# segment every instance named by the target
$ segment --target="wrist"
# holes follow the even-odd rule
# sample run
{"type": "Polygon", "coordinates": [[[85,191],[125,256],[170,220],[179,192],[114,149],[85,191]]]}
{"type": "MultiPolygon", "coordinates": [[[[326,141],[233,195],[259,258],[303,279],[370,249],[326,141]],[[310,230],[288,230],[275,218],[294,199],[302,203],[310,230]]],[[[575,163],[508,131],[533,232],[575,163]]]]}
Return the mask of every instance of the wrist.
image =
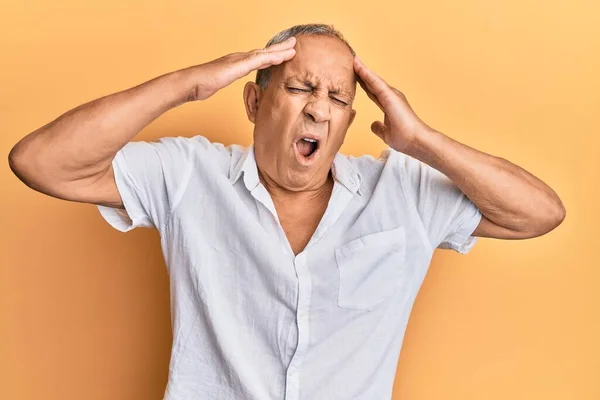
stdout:
{"type": "Polygon", "coordinates": [[[195,69],[195,67],[189,67],[172,72],[168,74],[170,91],[173,95],[171,102],[172,106],[175,107],[185,103],[200,100],[198,82],[198,74],[195,69]]]}

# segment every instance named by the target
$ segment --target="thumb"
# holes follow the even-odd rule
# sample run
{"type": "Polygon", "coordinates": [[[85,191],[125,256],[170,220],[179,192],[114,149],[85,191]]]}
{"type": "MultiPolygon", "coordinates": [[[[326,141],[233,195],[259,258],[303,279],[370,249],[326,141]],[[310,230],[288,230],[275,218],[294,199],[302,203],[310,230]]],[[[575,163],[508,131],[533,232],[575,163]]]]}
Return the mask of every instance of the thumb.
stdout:
{"type": "Polygon", "coordinates": [[[376,121],[371,124],[371,129],[373,133],[374,133],[383,140],[385,136],[386,128],[384,124],[380,121],[376,121]]]}

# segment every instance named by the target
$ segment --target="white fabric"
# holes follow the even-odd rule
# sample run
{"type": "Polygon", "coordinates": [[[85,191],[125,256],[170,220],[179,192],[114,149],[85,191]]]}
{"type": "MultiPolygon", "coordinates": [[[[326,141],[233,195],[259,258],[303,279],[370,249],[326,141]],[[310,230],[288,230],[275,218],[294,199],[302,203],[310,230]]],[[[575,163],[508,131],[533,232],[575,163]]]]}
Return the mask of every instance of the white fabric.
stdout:
{"type": "Polygon", "coordinates": [[[466,255],[478,239],[470,236],[482,217],[480,210],[444,175],[416,159],[389,149],[377,159],[370,156],[355,157],[337,154],[333,164],[334,188],[326,211],[307,247],[295,257],[280,225],[272,200],[258,177],[253,147],[224,146],[199,136],[162,138],[157,142],[129,142],[114,158],[115,179],[127,212],[99,206],[102,215],[116,230],[127,231],[140,226],[158,228],[171,283],[171,307],[173,342],[165,400],[217,399],[274,400],[390,399],[402,342],[413,303],[426,274],[434,248],[449,248],[466,255]]]}

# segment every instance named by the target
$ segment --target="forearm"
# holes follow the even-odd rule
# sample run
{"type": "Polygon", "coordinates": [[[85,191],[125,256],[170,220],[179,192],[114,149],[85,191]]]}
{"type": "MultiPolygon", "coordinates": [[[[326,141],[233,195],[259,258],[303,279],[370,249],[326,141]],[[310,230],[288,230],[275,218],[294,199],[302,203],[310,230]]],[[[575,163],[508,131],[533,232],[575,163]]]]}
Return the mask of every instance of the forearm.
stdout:
{"type": "Polygon", "coordinates": [[[564,217],[565,209],[558,195],[546,184],[522,168],[504,159],[484,153],[458,142],[438,131],[427,129],[419,134],[406,151],[409,155],[422,161],[444,174],[455,183],[462,192],[479,208],[483,215],[496,224],[518,232],[543,232],[553,229],[556,223],[564,217]]]}
{"type": "Polygon", "coordinates": [[[10,153],[11,167],[19,167],[21,174],[30,175],[30,179],[49,178],[63,180],[76,180],[99,173],[107,168],[117,152],[130,141],[147,125],[163,113],[194,98],[193,67],[163,75],[131,88],[92,101],[79,106],[65,113],[53,121],[29,134],[17,143],[10,153]]]}

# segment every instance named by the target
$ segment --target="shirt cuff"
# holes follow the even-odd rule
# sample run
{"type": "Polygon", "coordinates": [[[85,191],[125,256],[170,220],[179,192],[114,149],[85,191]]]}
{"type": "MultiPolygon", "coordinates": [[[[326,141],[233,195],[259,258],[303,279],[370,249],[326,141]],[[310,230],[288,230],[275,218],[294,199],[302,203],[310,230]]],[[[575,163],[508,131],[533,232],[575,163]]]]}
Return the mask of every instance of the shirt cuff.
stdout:
{"type": "Polygon", "coordinates": [[[445,241],[440,244],[437,248],[446,249],[452,249],[463,255],[468,253],[476,243],[478,238],[479,237],[471,236],[475,230],[482,218],[482,214],[479,209],[475,209],[475,213],[473,217],[463,222],[453,234],[445,241]]]}
{"type": "Polygon", "coordinates": [[[101,205],[97,205],[98,210],[104,219],[114,228],[122,232],[126,232],[138,227],[153,227],[152,221],[144,215],[145,213],[138,199],[134,182],[127,173],[122,151],[118,151],[112,162],[116,185],[125,209],[119,209],[101,205]]]}

